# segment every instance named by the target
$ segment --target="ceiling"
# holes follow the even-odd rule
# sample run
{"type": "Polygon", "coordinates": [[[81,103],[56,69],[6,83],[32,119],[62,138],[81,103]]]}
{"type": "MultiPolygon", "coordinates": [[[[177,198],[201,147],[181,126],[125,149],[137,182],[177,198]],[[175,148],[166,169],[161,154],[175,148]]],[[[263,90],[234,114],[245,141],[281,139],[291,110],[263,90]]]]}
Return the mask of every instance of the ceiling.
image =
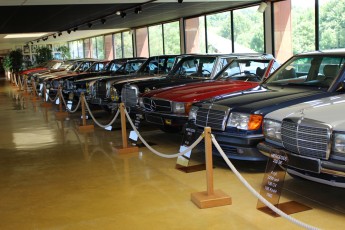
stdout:
{"type": "MultiPolygon", "coordinates": [[[[5,34],[20,33],[45,32],[49,35],[61,31],[63,35],[57,37],[53,42],[63,42],[117,31],[176,19],[184,17],[203,14],[224,9],[234,8],[249,4],[258,3],[258,0],[219,0],[215,1],[207,0],[184,0],[183,3],[178,3],[177,0],[158,0],[156,1],[134,0],[32,0],[0,0],[0,47],[4,47],[4,44],[8,44],[23,43],[31,41],[37,38],[4,39],[5,34]],[[134,9],[140,5],[143,11],[139,14],[134,14],[134,9]],[[126,13],[126,17],[123,18],[115,14],[116,11],[121,11],[126,13]],[[78,27],[78,30],[69,34],[65,31],[78,27]],[[100,23],[102,18],[107,19],[104,24],[100,23]],[[91,21],[92,27],[87,26],[91,21]]],[[[44,43],[52,43],[52,36],[44,43]]]]}

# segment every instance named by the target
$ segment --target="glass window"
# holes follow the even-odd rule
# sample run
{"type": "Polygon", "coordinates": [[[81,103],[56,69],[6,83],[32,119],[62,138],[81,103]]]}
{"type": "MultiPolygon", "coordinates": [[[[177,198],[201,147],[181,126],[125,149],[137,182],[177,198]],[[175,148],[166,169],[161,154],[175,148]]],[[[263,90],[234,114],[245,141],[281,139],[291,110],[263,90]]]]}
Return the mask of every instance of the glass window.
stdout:
{"type": "Polygon", "coordinates": [[[278,85],[300,85],[321,88],[328,88],[337,76],[345,61],[344,57],[333,57],[321,56],[296,57],[292,59],[287,63],[272,74],[270,78],[266,82],[267,84],[278,85]]]}
{"type": "Polygon", "coordinates": [[[122,33],[116,33],[118,34],[114,34],[114,44],[115,54],[115,58],[123,58],[122,49],[122,33]]]}
{"type": "Polygon", "coordinates": [[[207,28],[207,37],[208,53],[232,53],[231,29],[231,21],[230,12],[224,12],[222,13],[214,14],[206,16],[207,28]]]}
{"type": "Polygon", "coordinates": [[[149,57],[148,42],[148,34],[147,27],[143,28],[141,28],[136,30],[136,40],[137,56],[140,57],[149,57]]]}
{"type": "Polygon", "coordinates": [[[84,58],[84,55],[83,42],[82,40],[78,40],[77,43],[77,50],[78,54],[77,54],[79,58],[84,58]]]}
{"type": "Polygon", "coordinates": [[[154,56],[161,55],[164,53],[163,50],[163,40],[162,29],[162,25],[155,25],[157,26],[152,26],[148,27],[149,35],[149,46],[150,56],[154,56]]]}
{"type": "Polygon", "coordinates": [[[186,49],[186,53],[206,53],[205,38],[205,25],[204,16],[188,19],[185,20],[185,37],[186,49]]]}
{"type": "Polygon", "coordinates": [[[257,12],[257,6],[236,10],[233,11],[234,37],[234,52],[238,53],[259,52],[264,52],[264,21],[263,14],[257,12]]]}
{"type": "Polygon", "coordinates": [[[321,50],[337,48],[345,48],[345,18],[341,15],[343,15],[343,11],[345,7],[345,1],[333,0],[319,0],[320,14],[319,20],[320,26],[319,24],[320,30],[319,28],[320,34],[320,42],[319,46],[321,50]]]}
{"type": "Polygon", "coordinates": [[[97,46],[96,37],[92,37],[94,38],[91,38],[91,57],[93,58],[97,58],[97,46]]]}
{"type": "Polygon", "coordinates": [[[105,59],[104,44],[104,36],[98,36],[97,38],[96,36],[97,48],[97,58],[100,59],[105,59]]]}
{"type": "Polygon", "coordinates": [[[84,48],[84,56],[85,58],[89,58],[91,57],[90,44],[90,39],[84,39],[83,43],[84,42],[83,50],[84,48]]]}
{"type": "Polygon", "coordinates": [[[125,58],[129,58],[133,57],[133,39],[131,31],[127,31],[122,33],[123,41],[123,53],[125,58]]]}
{"type": "Polygon", "coordinates": [[[178,64],[179,65],[174,68],[172,75],[177,76],[190,76],[199,77],[203,78],[210,77],[211,74],[217,59],[216,58],[216,57],[209,56],[211,57],[204,56],[206,57],[187,57],[181,60],[178,64]]]}
{"type": "Polygon", "coordinates": [[[181,53],[180,44],[180,34],[179,21],[175,21],[177,22],[174,22],[163,24],[164,36],[164,53],[167,54],[179,54],[181,53]]]}

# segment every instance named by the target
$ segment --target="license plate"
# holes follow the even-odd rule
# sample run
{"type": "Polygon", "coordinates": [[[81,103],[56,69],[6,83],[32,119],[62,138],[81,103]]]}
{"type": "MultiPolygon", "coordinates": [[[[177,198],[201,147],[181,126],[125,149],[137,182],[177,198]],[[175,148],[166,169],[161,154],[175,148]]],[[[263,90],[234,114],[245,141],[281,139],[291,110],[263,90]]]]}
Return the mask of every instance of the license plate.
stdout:
{"type": "Polygon", "coordinates": [[[160,124],[158,125],[163,125],[163,121],[161,117],[149,115],[144,116],[146,117],[146,121],[151,123],[160,124]]]}
{"type": "Polygon", "coordinates": [[[303,157],[301,156],[293,155],[289,154],[291,155],[288,155],[288,165],[291,167],[299,169],[316,173],[320,173],[320,166],[321,164],[319,159],[315,159],[303,157]]]}

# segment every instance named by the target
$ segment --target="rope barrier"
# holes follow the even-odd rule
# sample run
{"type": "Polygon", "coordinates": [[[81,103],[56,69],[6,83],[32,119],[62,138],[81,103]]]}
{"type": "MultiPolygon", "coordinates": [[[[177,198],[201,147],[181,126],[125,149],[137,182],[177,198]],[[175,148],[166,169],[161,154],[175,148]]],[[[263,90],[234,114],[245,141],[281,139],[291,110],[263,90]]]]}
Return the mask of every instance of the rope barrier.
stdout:
{"type": "Polygon", "coordinates": [[[317,230],[319,229],[315,227],[302,222],[286,214],[279,209],[277,208],[258,193],[242,176],[228,158],[218,143],[213,134],[212,135],[212,141],[215,146],[227,164],[230,168],[235,174],[238,178],[253,195],[255,196],[263,203],[273,211],[284,218],[297,225],[306,229],[317,230]]]}
{"type": "Polygon", "coordinates": [[[52,99],[49,95],[49,94],[46,89],[46,93],[48,97],[48,98],[51,102],[55,102],[59,96],[59,92],[57,93],[54,99],[52,99]]]}
{"type": "Polygon", "coordinates": [[[60,89],[58,95],[60,94],[62,99],[62,103],[63,101],[65,108],[66,106],[66,110],[70,113],[75,113],[78,109],[80,107],[81,101],[81,97],[80,97],[77,105],[75,109],[73,110],[68,108],[68,107],[64,98],[62,94],[62,89],[60,89]]]}
{"type": "Polygon", "coordinates": [[[161,157],[168,158],[176,158],[183,155],[192,150],[195,146],[201,142],[204,137],[204,131],[199,137],[193,144],[183,151],[178,153],[172,154],[164,154],[159,152],[154,149],[145,141],[136,128],[131,119],[126,109],[124,109],[126,115],[128,120],[134,131],[135,131],[139,138],[146,147],[152,152],[157,155],[161,157]]]}
{"type": "Polygon", "coordinates": [[[104,125],[103,125],[97,121],[92,113],[86,100],[85,99],[85,103],[87,110],[88,110],[91,117],[96,124],[102,128],[105,128],[112,125],[116,120],[120,112],[120,110],[117,110],[117,111],[114,117],[108,124],[104,125]]]}

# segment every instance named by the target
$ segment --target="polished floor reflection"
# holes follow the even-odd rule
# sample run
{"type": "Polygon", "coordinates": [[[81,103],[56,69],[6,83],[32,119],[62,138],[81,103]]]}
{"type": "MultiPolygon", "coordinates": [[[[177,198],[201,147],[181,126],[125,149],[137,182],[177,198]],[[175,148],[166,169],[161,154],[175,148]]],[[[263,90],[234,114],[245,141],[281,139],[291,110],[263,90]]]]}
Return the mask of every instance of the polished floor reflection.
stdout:
{"type": "MultiPolygon", "coordinates": [[[[139,148],[139,153],[119,155],[115,153],[114,146],[121,143],[121,132],[115,123],[113,132],[96,127],[93,133],[80,133],[75,129],[80,121],[80,112],[70,115],[68,119],[56,120],[55,113],[57,107],[47,108],[40,107],[40,103],[31,101],[30,97],[25,97],[1,78],[0,83],[0,198],[0,229],[167,229],[301,229],[282,217],[275,218],[256,210],[257,199],[242,185],[221,159],[215,158],[214,179],[214,188],[222,190],[232,197],[232,205],[206,209],[199,209],[190,200],[191,193],[206,190],[205,171],[185,173],[175,169],[176,159],[167,159],[156,156],[144,147],[139,148]]],[[[283,193],[281,198],[281,202],[293,200],[310,206],[312,210],[294,214],[292,216],[311,225],[324,229],[342,229],[345,222],[345,207],[344,190],[293,178],[287,176],[283,193]]],[[[153,127],[147,126],[143,128],[142,134],[149,142],[157,144],[152,146],[163,153],[174,153],[178,151],[181,138],[180,134],[166,134],[153,127]]],[[[241,162],[236,162],[236,167],[254,188],[258,191],[263,177],[264,164],[241,162]]],[[[98,110],[94,115],[105,122],[112,116],[98,110]]]]}

